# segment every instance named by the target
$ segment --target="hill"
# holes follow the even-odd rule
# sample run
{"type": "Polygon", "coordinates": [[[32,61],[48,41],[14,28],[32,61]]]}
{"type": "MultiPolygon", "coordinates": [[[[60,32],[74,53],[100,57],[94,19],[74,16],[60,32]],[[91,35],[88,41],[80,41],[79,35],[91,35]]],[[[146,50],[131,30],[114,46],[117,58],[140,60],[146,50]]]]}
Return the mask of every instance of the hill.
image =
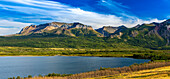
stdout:
{"type": "Polygon", "coordinates": [[[23,47],[21,46],[32,47],[43,47],[50,48],[48,47],[67,48],[123,48],[131,48],[135,47],[140,48],[140,47],[154,49],[170,49],[170,20],[167,20],[161,23],[154,23],[138,25],[132,28],[128,28],[124,26],[115,27],[109,26],[105,26],[101,28],[94,30],[92,26],[81,24],[83,23],[65,23],[55,22],[37,25],[33,25],[25,27],[19,32],[21,33],[16,34],[6,37],[0,37],[0,46],[16,46],[23,47]]]}
{"type": "Polygon", "coordinates": [[[38,25],[34,25],[28,26],[23,28],[18,35],[20,36],[35,35],[39,35],[46,36],[51,35],[66,36],[70,36],[74,37],[77,36],[95,36],[102,37],[102,35],[94,30],[91,26],[86,25],[79,23],[65,23],[54,22],[50,23],[42,24],[38,25]]]}

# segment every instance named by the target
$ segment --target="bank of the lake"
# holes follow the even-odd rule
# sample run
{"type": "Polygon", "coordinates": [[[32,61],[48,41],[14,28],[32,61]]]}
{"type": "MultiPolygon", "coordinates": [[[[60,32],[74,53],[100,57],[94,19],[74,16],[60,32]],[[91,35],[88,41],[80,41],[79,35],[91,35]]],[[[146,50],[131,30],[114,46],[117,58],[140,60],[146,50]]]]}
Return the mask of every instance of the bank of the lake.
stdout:
{"type": "Polygon", "coordinates": [[[157,60],[169,60],[170,58],[170,51],[168,50],[158,50],[142,49],[137,49],[133,48],[129,49],[130,48],[126,49],[117,48],[113,49],[81,49],[65,48],[39,48],[23,47],[0,47],[0,56],[54,56],[58,55],[63,56],[88,56],[105,57],[126,57],[142,59],[151,59],[152,61],[157,60]]]}

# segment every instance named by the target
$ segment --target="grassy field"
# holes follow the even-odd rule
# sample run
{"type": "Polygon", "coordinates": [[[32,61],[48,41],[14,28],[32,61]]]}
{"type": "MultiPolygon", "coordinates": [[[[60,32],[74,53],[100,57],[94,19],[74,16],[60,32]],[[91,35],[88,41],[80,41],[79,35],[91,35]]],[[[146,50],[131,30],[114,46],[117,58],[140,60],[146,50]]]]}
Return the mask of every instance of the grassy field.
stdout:
{"type": "Polygon", "coordinates": [[[129,57],[134,58],[147,59],[151,59],[152,61],[165,60],[170,60],[170,51],[168,50],[159,50],[143,49],[144,50],[138,49],[133,49],[135,48],[127,49],[122,48],[108,49],[82,49],[66,48],[40,48],[24,47],[0,47],[0,56],[53,56],[57,55],[64,56],[89,56],[106,57],[129,57]]]}
{"type": "Polygon", "coordinates": [[[89,79],[170,79],[170,66],[165,66],[167,67],[164,67],[152,69],[139,71],[128,73],[116,74],[118,75],[105,76],[94,78],[86,78],[89,79]]]}

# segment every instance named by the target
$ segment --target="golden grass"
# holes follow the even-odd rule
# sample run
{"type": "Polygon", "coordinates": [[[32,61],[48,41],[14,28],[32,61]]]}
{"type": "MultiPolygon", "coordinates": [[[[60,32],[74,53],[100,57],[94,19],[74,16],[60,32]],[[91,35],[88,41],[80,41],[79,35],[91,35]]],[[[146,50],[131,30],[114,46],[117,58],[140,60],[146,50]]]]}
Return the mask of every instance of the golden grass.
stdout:
{"type": "Polygon", "coordinates": [[[36,77],[32,78],[25,78],[28,79],[63,79],[65,78],[57,77],[36,77]]]}
{"type": "Polygon", "coordinates": [[[107,76],[100,77],[96,78],[86,78],[89,79],[170,79],[170,66],[168,66],[166,67],[157,68],[153,69],[147,70],[138,71],[130,73],[124,73],[115,75],[107,76]]]}
{"type": "MultiPolygon", "coordinates": [[[[129,73],[125,73],[108,76],[104,76],[95,78],[83,78],[86,79],[170,79],[170,66],[166,66],[166,67],[157,68],[148,70],[143,70],[129,73]]],[[[27,78],[30,79],[65,79],[61,77],[36,77],[34,78],[27,78]]]]}

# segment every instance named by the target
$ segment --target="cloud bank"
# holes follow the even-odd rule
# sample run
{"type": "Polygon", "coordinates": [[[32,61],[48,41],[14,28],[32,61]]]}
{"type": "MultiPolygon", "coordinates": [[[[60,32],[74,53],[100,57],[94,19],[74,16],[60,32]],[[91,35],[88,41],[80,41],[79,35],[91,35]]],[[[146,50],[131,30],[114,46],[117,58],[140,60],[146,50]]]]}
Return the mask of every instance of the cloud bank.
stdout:
{"type": "Polygon", "coordinates": [[[5,35],[17,33],[20,31],[23,26],[27,26],[31,24],[32,23],[27,23],[17,22],[6,20],[0,20],[0,35],[5,35]]]}

